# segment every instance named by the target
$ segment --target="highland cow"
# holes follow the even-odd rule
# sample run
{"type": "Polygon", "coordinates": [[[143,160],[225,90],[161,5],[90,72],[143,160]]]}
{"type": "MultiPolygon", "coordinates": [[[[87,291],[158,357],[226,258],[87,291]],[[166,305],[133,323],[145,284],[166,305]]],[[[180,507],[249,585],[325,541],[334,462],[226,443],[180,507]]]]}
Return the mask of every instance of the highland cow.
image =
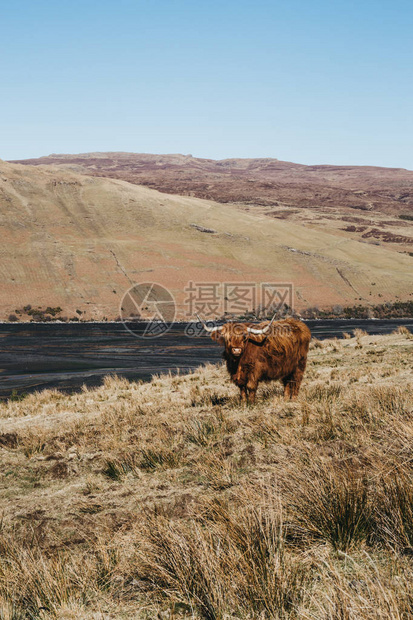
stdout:
{"type": "Polygon", "coordinates": [[[232,382],[240,388],[240,396],[242,401],[254,402],[258,384],[263,381],[281,380],[284,386],[284,397],[288,399],[295,399],[299,391],[306,365],[311,334],[309,329],[302,321],[290,318],[274,322],[274,316],[272,321],[255,325],[251,323],[227,323],[221,326],[209,327],[206,323],[202,322],[206,331],[210,332],[213,339],[225,346],[223,355],[232,382]]]}

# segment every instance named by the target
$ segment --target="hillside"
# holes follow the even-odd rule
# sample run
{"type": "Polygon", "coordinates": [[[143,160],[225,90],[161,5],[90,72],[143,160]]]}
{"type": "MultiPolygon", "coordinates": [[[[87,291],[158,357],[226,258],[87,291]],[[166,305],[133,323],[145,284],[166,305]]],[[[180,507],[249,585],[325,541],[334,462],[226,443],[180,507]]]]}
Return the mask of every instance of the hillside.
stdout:
{"type": "Polygon", "coordinates": [[[21,160],[13,162],[32,165],[49,164],[74,167],[89,174],[121,179],[134,183],[149,186],[164,192],[183,195],[191,195],[224,203],[230,202],[276,206],[282,205],[302,208],[313,207],[349,207],[356,216],[358,211],[377,211],[394,215],[411,212],[413,208],[413,171],[402,169],[367,166],[338,166],[320,165],[308,166],[268,158],[262,159],[230,159],[218,161],[210,159],[195,158],[190,155],[160,155],[104,152],[72,155],[56,154],[36,159],[21,160]]]}
{"type": "Polygon", "coordinates": [[[68,396],[51,390],[31,395],[22,401],[0,404],[0,499],[3,513],[0,540],[0,617],[74,620],[180,618],[206,619],[231,618],[302,620],[349,619],[366,620],[411,618],[413,606],[413,497],[412,492],[413,388],[411,335],[404,332],[376,338],[358,333],[356,338],[313,343],[300,395],[296,403],[283,401],[281,384],[260,386],[256,406],[242,406],[223,366],[208,366],[186,376],[155,377],[149,384],[108,377],[102,387],[68,396]]]}
{"type": "Polygon", "coordinates": [[[371,303],[410,299],[412,258],[389,247],[353,240],[325,227],[315,233],[303,222],[269,218],[258,212],[247,212],[235,205],[222,205],[212,201],[164,194],[120,180],[92,177],[51,166],[26,166],[0,162],[0,223],[2,232],[0,317],[5,318],[23,305],[61,307],[65,316],[74,316],[78,309],[86,319],[118,316],[122,295],[133,283],[145,281],[157,282],[169,288],[175,296],[182,316],[187,282],[293,282],[295,289],[294,305],[298,309],[316,305],[322,307],[336,304],[371,303]]]}
{"type": "Polygon", "coordinates": [[[413,220],[403,219],[406,215],[413,217],[413,172],[402,169],[381,168],[369,166],[308,166],[271,159],[231,159],[218,161],[181,155],[159,155],[124,153],[87,153],[76,155],[53,155],[37,159],[21,160],[21,164],[54,164],[91,175],[115,178],[150,187],[166,193],[194,196],[223,203],[234,203],[246,210],[273,218],[300,222],[315,230],[331,230],[336,234],[346,237],[385,245],[396,251],[409,252],[413,250],[413,220]]]}

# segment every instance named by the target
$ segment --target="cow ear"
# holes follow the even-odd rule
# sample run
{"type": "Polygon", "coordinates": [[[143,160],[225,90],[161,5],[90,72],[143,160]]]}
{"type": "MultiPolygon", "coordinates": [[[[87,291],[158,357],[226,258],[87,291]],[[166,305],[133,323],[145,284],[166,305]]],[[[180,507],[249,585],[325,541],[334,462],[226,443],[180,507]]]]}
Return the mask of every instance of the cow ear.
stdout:
{"type": "Polygon", "coordinates": [[[220,344],[224,344],[225,342],[225,340],[220,330],[211,333],[211,338],[216,341],[220,344]]]}
{"type": "Polygon", "coordinates": [[[250,332],[249,336],[249,340],[250,340],[257,343],[262,343],[267,336],[266,334],[251,334],[250,332]]]}

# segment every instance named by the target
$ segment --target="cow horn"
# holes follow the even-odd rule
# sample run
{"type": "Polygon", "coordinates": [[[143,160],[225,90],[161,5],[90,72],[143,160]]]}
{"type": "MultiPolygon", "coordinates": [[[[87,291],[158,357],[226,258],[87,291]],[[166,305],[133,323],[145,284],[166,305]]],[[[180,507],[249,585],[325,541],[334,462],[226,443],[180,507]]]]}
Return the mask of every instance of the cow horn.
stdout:
{"type": "Polygon", "coordinates": [[[208,325],[200,318],[198,314],[196,314],[197,317],[200,323],[202,323],[203,326],[206,331],[211,333],[213,332],[220,331],[222,328],[222,326],[208,327],[208,325]]]}
{"type": "Polygon", "coordinates": [[[275,313],[270,322],[268,325],[261,329],[247,328],[247,331],[250,333],[257,335],[264,334],[268,332],[271,326],[275,319],[277,313],[275,313]]]}

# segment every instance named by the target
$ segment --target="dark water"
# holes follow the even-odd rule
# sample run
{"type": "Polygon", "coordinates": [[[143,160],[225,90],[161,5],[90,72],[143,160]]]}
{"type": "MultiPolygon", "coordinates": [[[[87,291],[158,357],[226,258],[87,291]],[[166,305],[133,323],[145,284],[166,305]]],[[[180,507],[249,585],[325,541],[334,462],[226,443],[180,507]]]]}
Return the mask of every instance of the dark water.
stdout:
{"type": "MultiPolygon", "coordinates": [[[[208,337],[190,338],[184,335],[185,325],[176,323],[167,334],[157,338],[141,339],[129,333],[122,324],[34,324],[0,324],[0,398],[8,398],[14,389],[19,393],[26,393],[47,388],[56,388],[68,391],[79,389],[83,384],[92,386],[101,384],[105,375],[115,373],[131,380],[141,379],[147,380],[154,374],[169,372],[187,372],[206,362],[215,363],[221,359],[222,348],[208,337]]],[[[392,320],[334,320],[306,321],[314,336],[321,339],[336,336],[341,338],[343,331],[349,332],[358,327],[372,334],[390,333],[399,325],[404,325],[413,331],[413,319],[396,319],[392,320]]]]}

